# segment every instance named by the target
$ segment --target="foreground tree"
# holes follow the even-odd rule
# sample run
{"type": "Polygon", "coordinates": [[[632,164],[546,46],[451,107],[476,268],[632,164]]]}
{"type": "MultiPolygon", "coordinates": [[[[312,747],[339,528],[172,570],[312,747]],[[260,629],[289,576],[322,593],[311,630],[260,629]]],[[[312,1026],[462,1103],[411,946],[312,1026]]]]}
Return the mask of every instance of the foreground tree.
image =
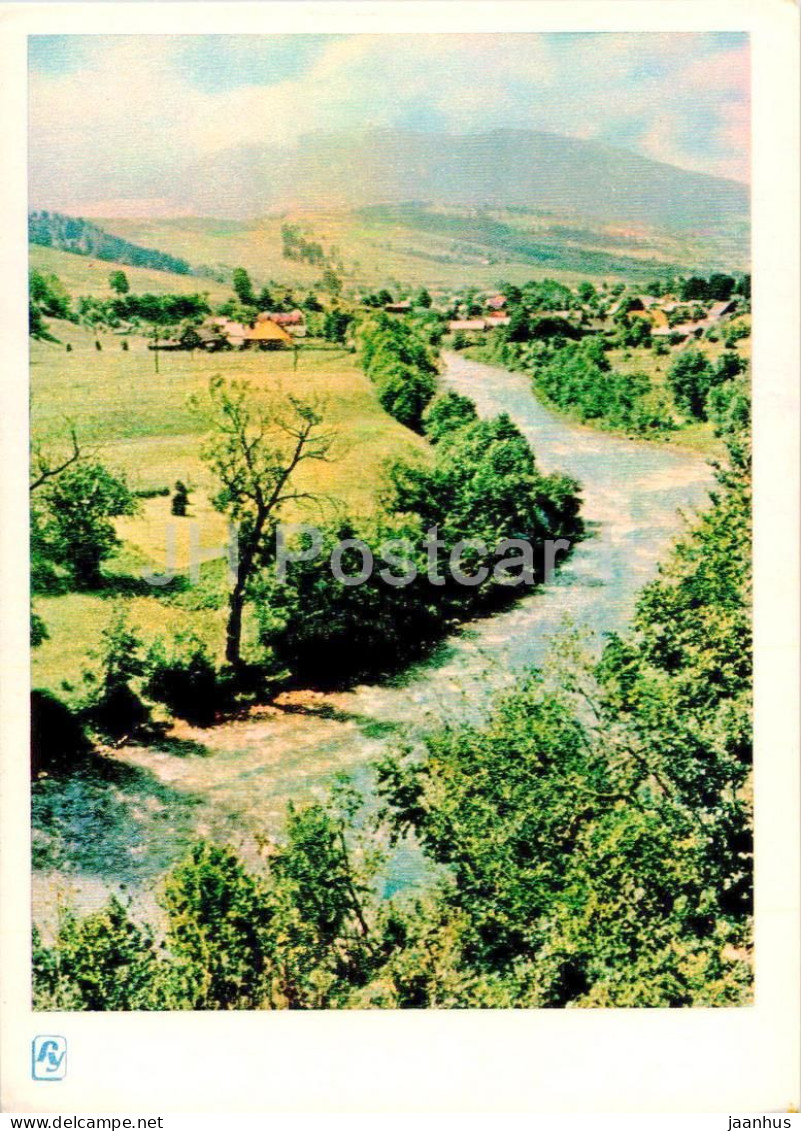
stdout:
{"type": "Polygon", "coordinates": [[[327,461],[334,436],[323,429],[323,420],[318,407],[289,396],[286,407],[265,410],[252,407],[251,390],[246,383],[226,382],[219,375],[210,381],[213,433],[202,455],[221,486],[212,502],[216,509],[227,516],[238,528],[238,549],[235,580],[229,597],[229,610],[226,634],[226,660],[235,668],[242,667],[241,646],[243,613],[247,598],[249,584],[257,571],[269,558],[277,524],[288,502],[311,502],[320,497],[296,486],[296,471],[307,461],[327,461]]]}

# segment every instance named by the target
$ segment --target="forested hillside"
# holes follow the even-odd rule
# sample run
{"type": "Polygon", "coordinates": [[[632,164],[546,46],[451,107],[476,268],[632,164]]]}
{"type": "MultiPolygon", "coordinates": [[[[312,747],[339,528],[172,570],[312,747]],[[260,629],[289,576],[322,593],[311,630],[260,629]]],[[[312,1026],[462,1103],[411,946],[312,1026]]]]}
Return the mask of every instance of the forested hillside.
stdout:
{"type": "Polygon", "coordinates": [[[192,273],[190,267],[185,260],[154,249],[145,248],[110,234],[91,222],[78,218],[66,216],[56,212],[40,211],[29,214],[28,223],[29,243],[132,266],[148,268],[184,275],[192,273]]]}

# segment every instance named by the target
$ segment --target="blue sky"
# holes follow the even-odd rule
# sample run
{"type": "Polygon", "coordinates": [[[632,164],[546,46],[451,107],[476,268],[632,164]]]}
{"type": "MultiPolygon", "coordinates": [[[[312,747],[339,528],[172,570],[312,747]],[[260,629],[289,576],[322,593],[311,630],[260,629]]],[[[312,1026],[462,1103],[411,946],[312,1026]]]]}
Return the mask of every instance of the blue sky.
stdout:
{"type": "Polygon", "coordinates": [[[42,36],[29,39],[32,203],[52,207],[107,205],[119,200],[123,208],[163,200],[166,187],[200,159],[247,147],[292,146],[301,135],[316,130],[357,130],[376,126],[460,133],[503,127],[540,129],[599,141],[689,169],[747,180],[749,129],[748,37],[737,33],[663,34],[458,34],[447,35],[113,36],[42,36]]]}

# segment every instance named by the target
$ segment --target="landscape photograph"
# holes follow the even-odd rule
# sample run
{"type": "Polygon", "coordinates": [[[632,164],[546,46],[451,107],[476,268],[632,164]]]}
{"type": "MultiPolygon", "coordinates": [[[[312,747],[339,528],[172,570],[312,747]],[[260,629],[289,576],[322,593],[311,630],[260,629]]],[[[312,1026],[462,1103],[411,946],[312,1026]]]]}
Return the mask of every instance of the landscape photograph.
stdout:
{"type": "Polygon", "coordinates": [[[741,32],[448,34],[33,35],[28,37],[32,997],[34,1011],[121,1011],[733,1008],[754,1002],[752,699],[750,37],[741,32]]]}

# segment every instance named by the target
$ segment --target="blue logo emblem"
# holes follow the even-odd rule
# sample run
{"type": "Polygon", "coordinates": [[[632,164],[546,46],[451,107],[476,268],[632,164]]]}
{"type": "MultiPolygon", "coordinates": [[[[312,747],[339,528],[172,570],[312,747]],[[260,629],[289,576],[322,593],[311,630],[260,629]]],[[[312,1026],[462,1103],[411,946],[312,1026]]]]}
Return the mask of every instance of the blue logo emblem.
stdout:
{"type": "Polygon", "coordinates": [[[66,1057],[67,1053],[66,1039],[59,1036],[46,1036],[36,1036],[32,1043],[32,1076],[34,1080],[46,1081],[59,1081],[65,1079],[67,1063],[66,1057]]]}

